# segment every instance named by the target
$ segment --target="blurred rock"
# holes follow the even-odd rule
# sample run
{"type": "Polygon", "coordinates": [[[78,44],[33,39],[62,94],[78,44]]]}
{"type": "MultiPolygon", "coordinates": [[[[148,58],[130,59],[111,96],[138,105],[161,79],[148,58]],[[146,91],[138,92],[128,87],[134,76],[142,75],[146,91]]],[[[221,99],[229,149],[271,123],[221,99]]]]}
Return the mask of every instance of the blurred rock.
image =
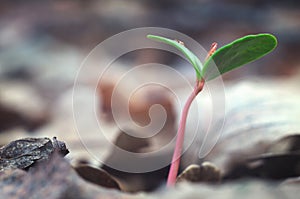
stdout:
{"type": "Polygon", "coordinates": [[[23,179],[26,178],[27,172],[23,170],[19,169],[15,169],[11,170],[5,170],[0,172],[0,190],[4,190],[5,187],[6,192],[14,192],[17,186],[19,186],[23,183],[23,179]]]}
{"type": "Polygon", "coordinates": [[[219,169],[214,165],[208,162],[205,162],[200,165],[196,165],[194,164],[187,167],[177,178],[176,184],[177,183],[185,181],[190,182],[197,183],[201,182],[202,183],[216,183],[220,182],[221,178],[221,174],[219,169]]]}
{"type": "Polygon", "coordinates": [[[5,82],[2,82],[0,86],[0,132],[8,130],[12,128],[23,128],[28,131],[33,131],[45,124],[49,119],[49,113],[47,109],[47,104],[36,91],[33,87],[23,82],[16,82],[9,81],[5,82]]]}
{"type": "Polygon", "coordinates": [[[258,198],[262,197],[268,199],[293,198],[297,198],[299,191],[299,186],[295,184],[279,184],[266,181],[250,180],[241,180],[225,184],[213,185],[181,183],[175,188],[163,189],[148,194],[140,192],[135,194],[126,194],[110,189],[104,189],[86,182],[80,178],[67,162],[59,157],[55,157],[49,165],[43,165],[38,169],[32,170],[27,174],[20,170],[8,171],[0,173],[0,196],[3,198],[47,198],[51,199],[66,198],[75,199],[114,198],[142,198],[148,199],[161,198],[169,198],[171,197],[176,199],[185,198],[211,198],[211,197],[223,199],[240,198],[258,198]]]}
{"type": "Polygon", "coordinates": [[[297,178],[290,178],[282,182],[284,183],[281,184],[286,185],[292,185],[290,184],[294,185],[293,184],[299,185],[300,183],[300,177],[295,177],[297,178]]]}
{"type": "Polygon", "coordinates": [[[92,167],[88,165],[79,165],[74,168],[78,175],[87,181],[98,185],[103,187],[116,189],[119,190],[120,190],[120,188],[117,181],[106,172],[104,170],[92,167]]]}
{"type": "Polygon", "coordinates": [[[288,136],[286,136],[278,140],[271,143],[267,150],[267,153],[272,154],[285,154],[294,152],[299,153],[300,151],[300,134],[298,133],[293,134],[288,136]]]}
{"type": "MultiPolygon", "coordinates": [[[[9,45],[0,55],[1,62],[0,75],[1,80],[13,84],[10,86],[18,86],[19,89],[27,86],[42,98],[44,103],[50,103],[66,89],[72,87],[79,66],[83,56],[80,50],[74,48],[64,43],[55,40],[46,36],[45,37],[39,38],[29,39],[24,42],[18,43],[18,45],[9,45]]],[[[4,85],[9,86],[9,83],[4,85]]],[[[33,93],[31,91],[28,95],[33,93]]]]}
{"type": "MultiPolygon", "coordinates": [[[[164,183],[167,177],[169,168],[168,162],[164,168],[160,168],[161,158],[165,158],[169,163],[171,160],[172,151],[170,150],[166,153],[151,156],[151,152],[154,153],[158,151],[165,146],[157,143],[157,139],[163,139],[163,136],[156,135],[151,138],[142,138],[130,136],[130,135],[126,133],[135,131],[131,129],[127,129],[126,132],[120,132],[120,133],[115,142],[115,146],[111,150],[110,154],[104,162],[101,168],[103,169],[115,177],[120,183],[121,189],[127,191],[131,192],[144,191],[151,191],[158,187],[163,183],[164,183]],[[138,171],[148,167],[146,166],[157,163],[159,168],[154,171],[148,171],[142,172],[138,172],[138,171]],[[137,168],[136,172],[130,172],[125,170],[130,170],[130,168],[137,168]],[[119,168],[115,168],[111,165],[118,165],[119,168]],[[120,166],[123,170],[119,170],[120,166]]],[[[168,133],[167,128],[159,132],[164,134],[168,133]]],[[[159,140],[163,143],[165,141],[159,140]]]]}
{"type": "MultiPolygon", "coordinates": [[[[126,132],[120,132],[120,133],[116,139],[115,144],[118,148],[119,147],[124,150],[129,152],[138,153],[142,151],[146,148],[150,146],[150,140],[146,138],[141,138],[128,135],[126,132]]],[[[112,155],[114,155],[113,152],[112,155]]]]}
{"type": "MultiPolygon", "coordinates": [[[[113,118],[112,114],[111,101],[112,95],[114,90],[114,86],[115,86],[113,82],[110,82],[106,81],[98,85],[99,94],[99,98],[103,99],[102,100],[102,104],[99,104],[100,108],[99,114],[100,113],[107,121],[111,121],[113,118]]],[[[120,102],[121,101],[125,99],[120,98],[120,102]]],[[[119,96],[121,97],[120,94],[119,96]]]]}
{"type": "Polygon", "coordinates": [[[174,198],[178,199],[191,198],[202,198],[207,199],[211,198],[218,199],[246,199],[257,198],[276,199],[289,198],[294,199],[298,198],[299,189],[299,185],[280,185],[282,184],[267,181],[255,180],[240,180],[224,184],[214,185],[190,183],[179,183],[176,188],[164,190],[159,190],[161,191],[150,195],[154,198],[174,198]]]}
{"type": "Polygon", "coordinates": [[[41,164],[38,168],[30,170],[28,174],[17,172],[18,170],[11,172],[11,175],[7,172],[5,175],[5,180],[0,180],[0,194],[1,198],[47,198],[51,199],[66,198],[82,199],[103,198],[103,197],[110,198],[120,197],[122,195],[120,193],[112,190],[107,190],[97,186],[88,183],[80,178],[67,162],[67,161],[62,158],[58,156],[54,156],[48,164],[41,164]]]}
{"type": "Polygon", "coordinates": [[[169,93],[170,91],[164,88],[159,88],[159,89],[154,86],[152,87],[154,88],[142,89],[144,90],[140,93],[134,93],[131,97],[129,101],[129,111],[132,116],[133,121],[138,123],[142,126],[144,126],[150,123],[151,122],[156,122],[150,119],[154,120],[155,117],[160,117],[157,115],[152,116],[153,118],[149,119],[149,114],[151,106],[156,105],[161,105],[164,110],[165,110],[167,115],[167,119],[166,124],[169,125],[173,123],[176,117],[174,114],[174,100],[172,99],[172,95],[169,93]]]}
{"type": "Polygon", "coordinates": [[[228,172],[224,178],[227,179],[232,179],[240,177],[245,177],[249,176],[270,179],[279,180],[291,178],[296,177],[300,175],[300,168],[299,170],[300,162],[299,137],[299,133],[294,135],[290,135],[282,138],[269,144],[268,148],[265,152],[261,154],[247,159],[238,163],[231,168],[228,172]]]}
{"type": "Polygon", "coordinates": [[[256,157],[248,159],[238,164],[233,165],[223,178],[226,179],[234,179],[244,177],[258,177],[263,179],[267,179],[280,180],[300,176],[300,168],[299,170],[300,162],[300,154],[282,154],[278,155],[260,155],[256,157]]]}
{"type": "MultiPolygon", "coordinates": [[[[222,174],[226,174],[232,168],[247,159],[251,158],[267,153],[272,144],[274,145],[278,140],[287,136],[293,136],[296,143],[297,137],[300,127],[299,122],[300,110],[298,88],[293,84],[284,81],[268,80],[270,81],[256,79],[256,81],[241,82],[236,86],[227,86],[226,91],[226,116],[222,131],[217,132],[209,131],[214,134],[205,135],[205,130],[200,131],[197,138],[192,138],[190,134],[196,127],[197,123],[193,122],[187,127],[187,134],[186,139],[194,139],[193,146],[188,149],[187,157],[185,165],[191,164],[193,157],[195,162],[209,161],[215,164],[221,170],[222,174]],[[204,159],[199,159],[199,154],[204,153],[198,149],[206,149],[215,146],[204,159]],[[214,146],[214,141],[218,141],[214,146]]],[[[215,121],[208,121],[208,124],[201,123],[203,129],[208,125],[213,125],[221,122],[222,118],[215,118],[215,121]]],[[[209,113],[209,107],[206,107],[204,103],[200,101],[200,110],[205,113],[209,113]]],[[[294,148],[293,141],[286,141],[292,144],[288,147],[294,148]]],[[[202,101],[207,100],[203,98],[202,101]]]]}
{"type": "MultiPolygon", "coordinates": [[[[150,191],[160,186],[165,180],[167,176],[169,161],[170,163],[174,144],[174,138],[176,131],[174,126],[176,118],[173,101],[169,92],[164,89],[151,85],[140,90],[132,94],[129,92],[123,95],[131,94],[130,99],[124,98],[118,98],[119,105],[123,105],[122,109],[128,106],[130,116],[128,117],[120,111],[121,117],[121,122],[117,120],[118,124],[122,128],[113,142],[115,146],[111,147],[110,153],[105,160],[102,168],[118,179],[123,190],[134,192],[142,190],[146,191],[150,191]],[[164,110],[163,115],[161,110],[151,112],[151,108],[158,105],[164,110]],[[146,165],[153,165],[157,163],[158,167],[154,172],[146,165]],[[144,174],[138,171],[143,169],[143,168],[147,168],[144,174]],[[115,168],[110,165],[117,165],[122,168],[115,168]],[[135,171],[131,170],[136,167],[140,167],[135,171]],[[166,163],[161,166],[161,162],[166,163]],[[136,154],[135,158],[133,154],[136,154]],[[160,129],[161,122],[162,124],[160,129]]],[[[127,85],[121,85],[124,87],[123,92],[126,92],[126,86],[129,91],[134,82],[131,82],[127,85]]],[[[150,78],[150,74],[155,75],[154,71],[147,73],[147,78],[150,78]]]]}

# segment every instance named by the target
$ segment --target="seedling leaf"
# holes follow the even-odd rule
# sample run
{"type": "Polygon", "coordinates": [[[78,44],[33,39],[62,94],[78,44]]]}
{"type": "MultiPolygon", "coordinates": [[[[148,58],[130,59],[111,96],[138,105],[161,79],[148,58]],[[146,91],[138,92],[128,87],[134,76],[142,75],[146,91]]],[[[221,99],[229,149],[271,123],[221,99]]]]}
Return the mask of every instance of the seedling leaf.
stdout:
{"type": "Polygon", "coordinates": [[[180,43],[178,41],[174,40],[159,36],[153,35],[147,35],[147,38],[155,40],[161,42],[165,43],[172,46],[176,48],[181,52],[183,53],[183,54],[193,66],[196,72],[197,78],[198,79],[200,80],[201,78],[201,71],[202,65],[200,61],[190,50],[180,43]]]}
{"type": "Polygon", "coordinates": [[[205,62],[202,73],[206,81],[212,80],[218,76],[237,68],[245,64],[249,63],[258,59],[271,52],[275,48],[277,44],[277,40],[273,35],[269,34],[259,34],[255,35],[249,35],[236,40],[224,46],[219,49],[205,62]],[[214,66],[218,67],[218,72],[216,71],[214,66]]]}

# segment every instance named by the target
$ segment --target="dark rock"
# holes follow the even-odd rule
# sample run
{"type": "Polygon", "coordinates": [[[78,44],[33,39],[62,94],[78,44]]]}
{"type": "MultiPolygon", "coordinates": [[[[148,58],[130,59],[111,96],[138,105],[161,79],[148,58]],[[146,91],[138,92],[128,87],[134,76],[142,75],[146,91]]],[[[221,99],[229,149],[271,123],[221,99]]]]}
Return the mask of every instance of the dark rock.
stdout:
{"type": "Polygon", "coordinates": [[[78,175],[89,182],[108,188],[112,188],[120,190],[120,187],[117,181],[110,175],[105,171],[101,169],[95,168],[88,165],[80,165],[74,168],[78,175]]]}
{"type": "Polygon", "coordinates": [[[300,158],[299,141],[300,136],[298,134],[292,135],[286,136],[269,144],[265,152],[259,155],[247,158],[246,160],[236,163],[224,177],[226,179],[233,179],[247,176],[264,178],[280,180],[278,179],[285,179],[300,176],[300,169],[299,171],[300,164],[300,158]]]}
{"type": "Polygon", "coordinates": [[[55,136],[52,141],[48,138],[27,138],[16,140],[0,148],[0,170],[11,169],[27,169],[35,163],[43,161],[48,160],[52,154],[56,151],[60,153],[61,155],[65,155],[69,152],[64,142],[58,141],[55,136]]]}
{"type": "Polygon", "coordinates": [[[227,179],[233,179],[243,177],[250,177],[248,176],[255,177],[264,178],[277,180],[282,179],[286,179],[292,177],[296,177],[300,175],[300,154],[289,154],[271,155],[265,154],[267,155],[261,155],[254,158],[249,159],[243,163],[237,165],[230,170],[224,178],[227,179]]]}

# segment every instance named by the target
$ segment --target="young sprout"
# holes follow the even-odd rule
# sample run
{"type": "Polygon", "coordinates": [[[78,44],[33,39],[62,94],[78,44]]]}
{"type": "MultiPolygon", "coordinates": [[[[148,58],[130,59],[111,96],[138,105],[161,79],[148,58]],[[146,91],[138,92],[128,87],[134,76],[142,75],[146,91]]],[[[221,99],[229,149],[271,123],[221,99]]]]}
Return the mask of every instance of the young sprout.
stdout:
{"type": "Polygon", "coordinates": [[[202,90],[206,82],[211,80],[225,73],[258,59],[271,52],[276,47],[277,43],[275,36],[266,33],[266,34],[249,35],[236,40],[216,50],[217,46],[217,43],[213,43],[204,63],[203,68],[200,61],[189,49],[184,46],[184,43],[178,40],[174,40],[159,36],[151,35],[147,35],[147,38],[168,44],[178,49],[194,67],[196,74],[196,80],[193,92],[190,95],[186,102],[182,111],[176,139],[176,143],[173,155],[170,169],[167,182],[167,186],[172,186],[175,184],[178,173],[180,162],[180,158],[184,140],[185,127],[189,109],[193,101],[202,90]],[[216,73],[215,67],[219,70],[216,73]]]}

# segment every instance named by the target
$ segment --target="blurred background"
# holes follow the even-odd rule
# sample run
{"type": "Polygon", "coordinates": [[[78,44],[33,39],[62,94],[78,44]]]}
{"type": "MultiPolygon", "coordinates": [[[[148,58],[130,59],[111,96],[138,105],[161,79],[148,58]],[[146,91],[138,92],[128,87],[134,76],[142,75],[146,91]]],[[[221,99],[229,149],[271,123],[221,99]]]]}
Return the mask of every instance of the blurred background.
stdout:
{"type": "MultiPolygon", "coordinates": [[[[266,32],[274,34],[278,39],[279,44],[273,53],[247,67],[235,71],[224,77],[225,80],[243,79],[248,76],[255,76],[288,78],[298,73],[300,65],[300,1],[292,0],[267,0],[263,1],[253,0],[190,0],[186,1],[172,0],[155,1],[151,0],[113,0],[109,1],[101,0],[29,0],[25,1],[17,0],[2,0],[0,4],[0,145],[5,144],[11,140],[22,137],[31,136],[50,136],[55,135],[66,141],[74,155],[79,142],[73,125],[71,101],[72,87],[76,73],[81,63],[90,51],[102,41],[113,35],[129,29],[141,27],[162,27],[179,31],[193,38],[208,50],[212,42],[216,42],[221,46],[239,37],[249,34],[262,33],[266,32]]],[[[137,63],[143,63],[149,61],[156,61],[173,65],[178,68],[187,66],[174,55],[157,53],[153,51],[143,51],[128,58],[137,63]]],[[[103,112],[110,112],[110,97],[113,83],[109,82],[104,85],[100,85],[100,99],[103,112]]],[[[146,100],[141,108],[135,112],[142,115],[150,102],[146,100]]],[[[165,106],[169,106],[168,97],[155,98],[165,106]]],[[[87,84],[82,84],[83,96],[91,94],[87,84]]],[[[116,129],[109,128],[113,133],[116,129]]],[[[82,103],[84,109],[84,99],[82,103]]],[[[78,153],[83,152],[78,149],[78,153]]]]}
{"type": "MultiPolygon", "coordinates": [[[[3,0],[1,4],[1,30],[0,34],[1,50],[1,74],[14,73],[17,67],[22,68],[23,75],[30,75],[29,62],[44,62],[52,65],[52,69],[65,68],[73,64],[75,68],[82,59],[75,52],[83,56],[105,39],[113,35],[132,28],[154,26],[173,29],[188,35],[196,40],[208,49],[213,41],[218,42],[220,46],[246,34],[266,32],[273,33],[278,39],[280,44],[274,55],[258,63],[256,67],[248,67],[251,73],[267,75],[287,75],[293,72],[299,60],[298,52],[300,40],[299,36],[300,26],[299,2],[291,0],[283,1],[276,0],[256,1],[216,0],[192,0],[188,1],[166,0],[157,2],[149,0],[137,1],[132,0],[126,1],[96,1],[92,0],[58,1],[9,1],[3,0]],[[46,50],[55,52],[60,55],[51,54],[47,59],[42,59],[37,52],[46,54],[46,50]],[[267,64],[261,62],[268,62],[267,64]]],[[[41,63],[40,69],[46,64],[41,63]]]]}

